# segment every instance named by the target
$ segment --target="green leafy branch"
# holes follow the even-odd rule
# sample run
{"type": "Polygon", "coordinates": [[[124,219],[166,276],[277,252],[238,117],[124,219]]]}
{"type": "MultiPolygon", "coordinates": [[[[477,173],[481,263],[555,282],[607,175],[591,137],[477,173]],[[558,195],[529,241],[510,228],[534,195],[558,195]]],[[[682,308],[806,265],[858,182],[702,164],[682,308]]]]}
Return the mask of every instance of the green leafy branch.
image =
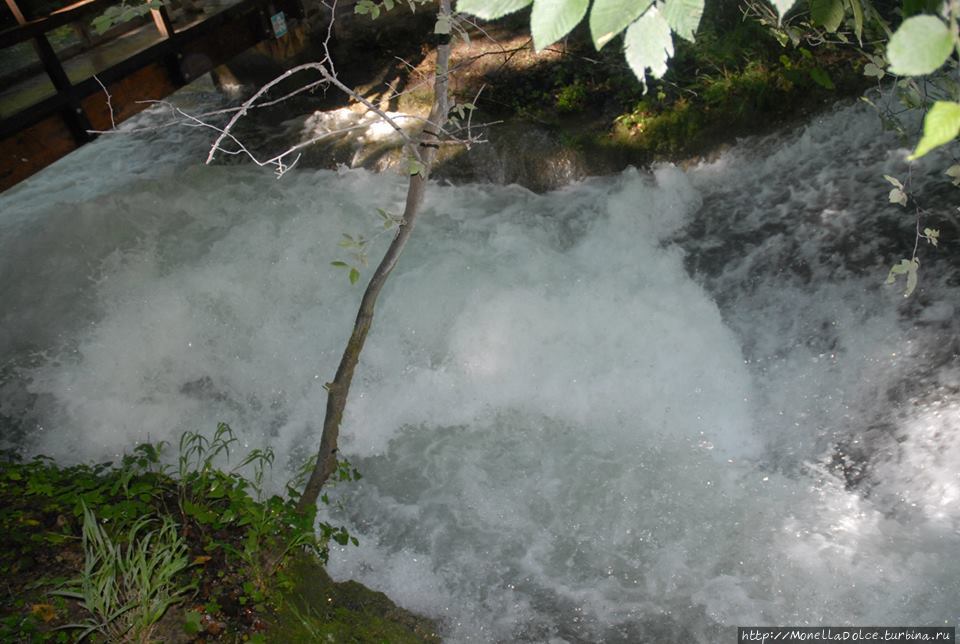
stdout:
{"type": "MultiPolygon", "coordinates": [[[[594,45],[598,51],[622,34],[626,61],[646,90],[646,74],[660,79],[667,70],[668,61],[674,54],[674,36],[693,42],[704,11],[704,0],[594,0],[591,5],[590,0],[459,0],[456,10],[487,20],[492,20],[531,6],[530,27],[535,49],[541,51],[563,38],[586,17],[594,45]]],[[[847,23],[858,42],[862,42],[865,26],[871,19],[880,19],[869,0],[808,0],[809,20],[805,25],[826,40],[825,34],[833,34],[841,43],[850,40],[839,28],[847,23]]],[[[794,7],[796,0],[771,0],[776,13],[766,13],[770,10],[757,2],[748,2],[765,16],[770,15],[769,23],[775,32],[783,35],[782,44],[792,41],[799,46],[801,30],[792,27],[782,30],[784,16],[794,7]]],[[[820,73],[812,72],[815,81],[824,85],[833,84],[820,73]]]]}
{"type": "Polygon", "coordinates": [[[351,284],[355,284],[358,280],[360,276],[360,266],[366,267],[368,265],[367,246],[370,240],[360,235],[354,237],[348,233],[343,233],[342,238],[338,244],[340,247],[350,251],[350,262],[339,260],[331,262],[332,266],[348,270],[348,276],[351,284]]]}
{"type": "MultiPolygon", "coordinates": [[[[368,267],[369,259],[367,252],[370,242],[385,233],[395,229],[404,223],[401,216],[389,212],[378,207],[376,211],[381,223],[381,229],[377,234],[370,238],[360,235],[354,236],[343,232],[338,245],[349,252],[349,261],[340,260],[332,261],[331,265],[348,271],[348,277],[351,284],[355,284],[359,280],[361,267],[368,267]]],[[[422,167],[415,172],[411,171],[410,174],[416,174],[421,171],[422,167]]]]}
{"type": "Polygon", "coordinates": [[[801,3],[790,3],[788,8],[782,9],[787,3],[775,3],[776,9],[763,0],[744,0],[744,14],[758,21],[785,47],[791,45],[798,48],[803,41],[814,47],[826,44],[845,45],[855,42],[864,45],[866,32],[876,25],[881,31],[888,32],[886,24],[869,0],[807,0],[801,3]]]}
{"type": "Polygon", "coordinates": [[[454,103],[448,113],[448,122],[457,129],[460,129],[464,120],[469,121],[473,113],[477,109],[473,102],[467,102],[465,103],[454,103]]]}
{"type": "MultiPolygon", "coordinates": [[[[914,200],[916,229],[915,241],[911,257],[902,259],[890,269],[885,283],[891,285],[895,284],[899,276],[903,275],[906,279],[904,297],[911,297],[918,284],[918,275],[920,264],[918,253],[920,240],[924,240],[936,248],[939,243],[940,233],[939,229],[925,227],[921,229],[923,216],[927,213],[914,200]]],[[[898,179],[889,175],[884,175],[884,179],[892,186],[888,196],[889,202],[906,207],[911,199],[906,186],[898,179]]],[[[953,174],[960,177],[960,166],[954,166],[953,174]]]]}
{"type": "MultiPolygon", "coordinates": [[[[960,52],[960,26],[957,21],[960,10],[960,0],[947,0],[942,6],[939,15],[924,14],[907,17],[891,37],[886,50],[886,56],[889,61],[889,72],[898,76],[915,77],[932,74],[949,64],[953,52],[960,52]]],[[[954,140],[960,132],[960,103],[955,100],[937,100],[925,115],[922,136],[914,151],[907,159],[912,160],[918,159],[933,150],[954,140]]]]}

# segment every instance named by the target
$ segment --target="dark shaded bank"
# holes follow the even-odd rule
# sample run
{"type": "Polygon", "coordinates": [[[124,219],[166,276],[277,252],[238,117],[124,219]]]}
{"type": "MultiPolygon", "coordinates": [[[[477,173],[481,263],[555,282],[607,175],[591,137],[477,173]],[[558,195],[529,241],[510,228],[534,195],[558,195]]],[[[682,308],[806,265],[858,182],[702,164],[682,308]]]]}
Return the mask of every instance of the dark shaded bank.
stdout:
{"type": "MultiPolygon", "coordinates": [[[[541,192],[583,177],[615,173],[629,166],[644,166],[657,161],[685,162],[704,157],[746,135],[766,134],[861,93],[870,85],[861,68],[866,61],[854,46],[782,46],[764,26],[743,17],[735,3],[708,3],[695,44],[677,39],[676,54],[664,79],[651,81],[646,92],[628,68],[617,42],[595,52],[584,24],[563,41],[538,54],[533,51],[526,12],[472,30],[469,43],[457,38],[452,55],[451,85],[457,104],[474,104],[471,133],[487,141],[470,147],[448,146],[433,177],[459,182],[517,183],[541,192]]],[[[342,79],[384,110],[424,116],[429,106],[435,49],[429,42],[434,18],[425,11],[413,15],[399,7],[375,21],[340,10],[330,47],[342,79]]],[[[360,166],[378,170],[400,167],[403,155],[398,146],[369,145],[361,151],[338,138],[309,148],[300,163],[313,167],[360,166]]],[[[333,90],[302,96],[286,106],[261,111],[245,124],[250,139],[295,115],[345,108],[362,114],[366,108],[350,104],[333,90]]],[[[327,33],[324,21],[317,19],[296,60],[318,59],[327,33]]],[[[250,78],[250,87],[264,80],[263,69],[251,59],[234,65],[235,78],[250,78]]],[[[296,141],[275,137],[264,149],[296,141]]],[[[288,137],[304,136],[308,128],[288,133],[288,137]]]]}

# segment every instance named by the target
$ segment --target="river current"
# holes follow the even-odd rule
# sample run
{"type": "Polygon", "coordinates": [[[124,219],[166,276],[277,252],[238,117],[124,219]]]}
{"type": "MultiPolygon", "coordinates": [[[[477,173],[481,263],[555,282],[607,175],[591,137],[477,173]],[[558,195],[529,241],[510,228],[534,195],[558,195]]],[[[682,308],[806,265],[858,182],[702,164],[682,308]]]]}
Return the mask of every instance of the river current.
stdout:
{"type": "MultiPolygon", "coordinates": [[[[739,143],[713,160],[684,170],[669,165],[579,181],[541,196],[516,185],[431,185],[420,225],[381,300],[343,424],[343,452],[365,476],[332,492],[343,508],[325,510],[359,537],[362,545],[333,551],[330,571],[384,591],[403,606],[438,619],[450,642],[731,642],[736,625],[956,625],[960,618],[960,378],[957,325],[956,193],[941,155],[908,165],[907,151],[863,105],[839,107],[787,132],[739,143]],[[914,210],[888,203],[886,173],[906,181],[942,237],[939,248],[922,242],[919,288],[910,298],[884,282],[890,266],[913,252],[914,210]]],[[[375,209],[400,210],[405,180],[395,174],[296,168],[280,179],[251,165],[202,165],[209,137],[196,129],[166,128],[148,133],[104,136],[0,197],[0,423],[4,442],[66,461],[110,459],[139,441],[169,440],[228,421],[248,448],[271,446],[278,454],[277,489],[317,442],[326,393],[362,293],[332,261],[349,258],[338,243],[344,233],[371,237],[374,260],[387,244],[375,209]]],[[[214,98],[194,88],[175,99],[193,110],[214,98]]],[[[152,111],[126,127],[161,122],[166,116],[152,111]]]]}

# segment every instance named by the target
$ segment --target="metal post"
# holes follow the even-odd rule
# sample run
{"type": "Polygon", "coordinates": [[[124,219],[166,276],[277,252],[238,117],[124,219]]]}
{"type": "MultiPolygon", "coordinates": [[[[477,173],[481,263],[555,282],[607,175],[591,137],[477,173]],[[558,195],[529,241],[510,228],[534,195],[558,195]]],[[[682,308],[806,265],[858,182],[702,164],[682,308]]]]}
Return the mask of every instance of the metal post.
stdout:
{"type": "Polygon", "coordinates": [[[163,38],[168,38],[175,33],[175,30],[165,5],[157,9],[152,9],[151,12],[155,25],[163,38]]]}
{"type": "Polygon", "coordinates": [[[55,51],[45,34],[40,34],[33,39],[35,50],[46,72],[58,94],[66,104],[62,112],[63,119],[76,142],[80,144],[90,141],[92,137],[89,131],[92,127],[74,90],[73,86],[61,64],[55,51]]]}
{"type": "MultiPolygon", "coordinates": [[[[80,101],[76,95],[73,86],[61,64],[55,51],[44,32],[33,38],[33,46],[38,57],[59,96],[64,100],[65,105],[61,113],[64,121],[75,141],[80,144],[90,141],[92,137],[88,132],[92,127],[83,110],[80,101]]],[[[25,25],[28,21],[15,0],[5,0],[6,4],[20,25],[25,25]]]]}

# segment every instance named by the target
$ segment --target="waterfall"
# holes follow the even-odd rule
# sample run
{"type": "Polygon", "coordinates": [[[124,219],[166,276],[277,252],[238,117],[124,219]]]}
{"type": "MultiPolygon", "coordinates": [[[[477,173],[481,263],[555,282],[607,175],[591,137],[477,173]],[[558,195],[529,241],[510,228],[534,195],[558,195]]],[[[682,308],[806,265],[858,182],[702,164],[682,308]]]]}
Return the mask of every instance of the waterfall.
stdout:
{"type": "MultiPolygon", "coordinates": [[[[956,624],[960,619],[960,436],[960,369],[956,312],[958,280],[952,188],[937,154],[909,168],[905,151],[866,107],[841,107],[787,133],[741,142],[714,160],[683,171],[670,165],[584,180],[540,196],[516,185],[432,185],[421,222],[381,301],[344,421],[342,451],[365,476],[331,491],[342,507],[324,508],[358,535],[362,545],[333,551],[330,571],[382,590],[404,606],[439,619],[451,642],[713,642],[730,639],[737,624],[956,624]],[[884,174],[907,177],[945,243],[921,248],[920,288],[910,299],[884,281],[890,266],[913,250],[914,216],[887,201],[884,174]]],[[[347,258],[338,243],[343,233],[373,236],[371,258],[386,248],[376,208],[398,211],[405,189],[403,177],[357,170],[295,169],[281,179],[247,165],[204,166],[204,133],[167,128],[149,133],[102,137],[0,197],[0,299],[0,439],[66,461],[111,458],[140,441],[173,441],[185,430],[209,430],[226,420],[249,448],[270,445],[292,466],[316,448],[325,396],[362,292],[330,261],[347,258]]],[[[279,489],[290,473],[278,465],[273,484],[279,489]]],[[[163,121],[150,111],[129,127],[163,121]]],[[[199,91],[177,100],[210,100],[199,91]]]]}

